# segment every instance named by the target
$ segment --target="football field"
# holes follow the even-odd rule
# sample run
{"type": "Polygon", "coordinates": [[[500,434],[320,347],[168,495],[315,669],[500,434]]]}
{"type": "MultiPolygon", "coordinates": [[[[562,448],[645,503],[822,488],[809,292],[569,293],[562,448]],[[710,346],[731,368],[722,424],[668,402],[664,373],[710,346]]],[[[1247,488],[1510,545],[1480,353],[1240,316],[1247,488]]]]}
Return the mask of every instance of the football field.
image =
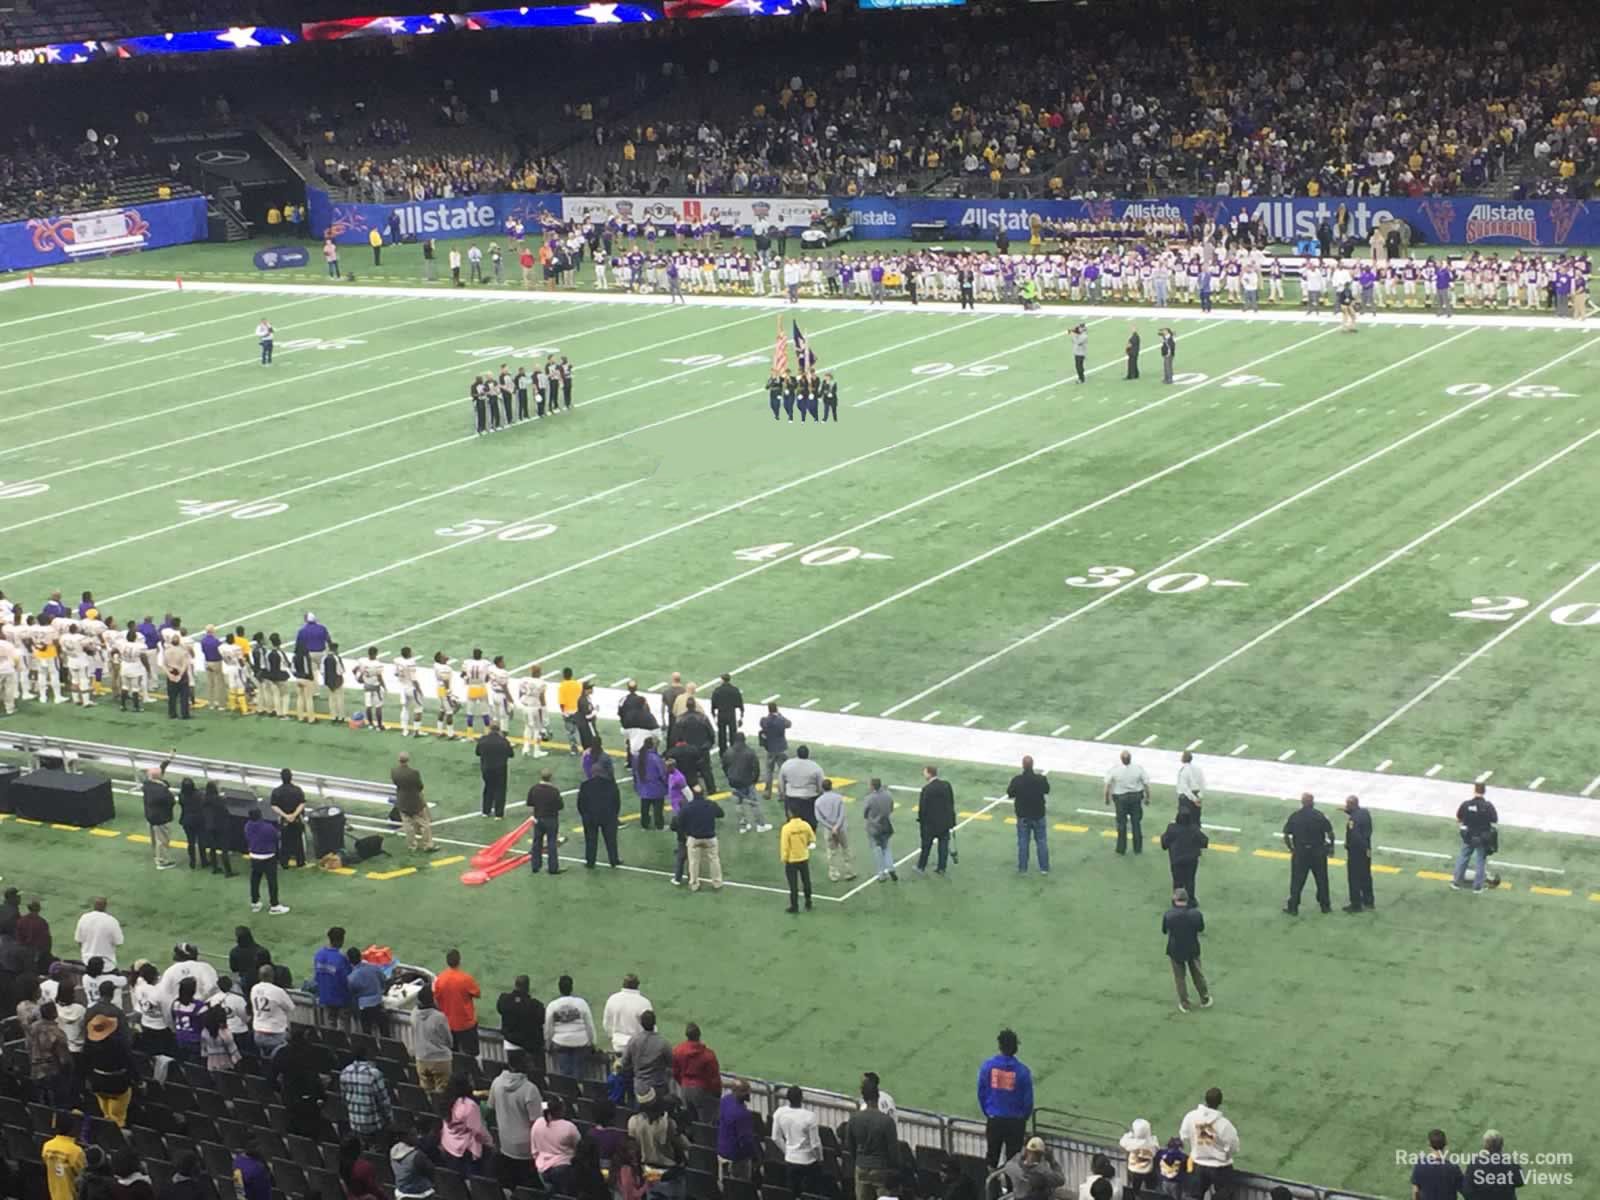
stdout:
{"type": "Polygon", "coordinates": [[[1150,349],[1139,381],[1122,379],[1126,319],[1093,321],[1089,382],[1073,383],[1062,317],[811,309],[795,315],[843,395],[839,424],[773,422],[763,389],[776,323],[770,310],[343,294],[276,296],[32,288],[0,295],[4,587],[21,598],[88,588],[119,618],[153,612],[289,635],[307,607],[338,633],[344,650],[504,653],[512,667],[569,665],[602,684],[736,673],[748,699],[916,720],[1374,769],[1579,793],[1600,773],[1600,748],[1582,714],[1600,634],[1600,561],[1586,532],[1600,492],[1593,399],[1600,343],[1582,330],[1374,325],[1348,337],[1331,326],[1178,317],[1178,383],[1165,387],[1150,349]],[[555,351],[575,363],[575,409],[479,439],[463,394],[472,374],[555,351]],[[276,362],[258,366],[251,331],[262,314],[279,328],[276,362]]]}
{"type": "MultiPolygon", "coordinates": [[[[181,728],[161,713],[27,705],[2,727],[380,780],[404,745],[427,778],[444,859],[393,855],[345,875],[288,872],[289,917],[256,920],[258,936],[298,964],[334,922],[429,966],[455,943],[490,994],[526,970],[543,996],[566,968],[595,1005],[633,968],[672,1029],[697,1018],[728,1068],[851,1091],[862,1069],[878,1069],[901,1104],[972,1114],[971,1075],[1001,1022],[1017,1025],[1044,1104],[1117,1122],[1145,1115],[1165,1137],[1210,1083],[1226,1088],[1248,1167],[1382,1195],[1410,1194],[1394,1156],[1443,1123],[1460,1149],[1493,1124],[1532,1154],[1571,1150],[1582,1134],[1570,1097],[1588,1079],[1569,1032],[1587,1017],[1592,970],[1583,949],[1600,908],[1586,797],[1600,788],[1590,684],[1600,660],[1598,329],[1472,317],[1370,322],[1350,336],[1325,319],[1094,312],[1086,383],[1072,380],[1070,314],[694,302],[393,288],[255,290],[219,282],[214,290],[88,286],[0,289],[0,589],[26,606],[92,589],[102,613],[292,634],[308,608],[336,634],[346,656],[485,652],[614,684],[735,675],[750,708],[774,696],[855,804],[874,773],[896,789],[897,858],[914,851],[920,762],[940,760],[957,793],[961,865],[946,879],[883,884],[829,879],[819,847],[815,917],[786,917],[775,842],[724,831],[728,891],[714,898],[667,887],[672,838],[623,825],[624,869],[460,887],[463,858],[507,827],[482,821],[470,748],[201,712],[181,728]],[[1282,800],[1332,765],[1391,789],[1515,789],[1500,892],[1474,900],[1444,886],[1455,834],[1436,804],[1378,810],[1377,914],[1283,917],[1282,800]],[[1115,859],[1096,774],[1122,745],[1149,756],[1194,747],[1213,782],[1201,891],[1216,1009],[1179,1015],[1156,931],[1167,888],[1164,855],[1115,859]],[[574,409],[479,438],[466,394],[472,375],[550,354],[575,365],[574,409]],[[774,422],[764,388],[776,332],[796,322],[841,390],[839,423],[774,422]],[[1029,737],[1052,776],[1052,876],[1017,876],[1004,792],[1013,741],[1029,737]],[[1168,323],[1178,336],[1177,380],[1163,386],[1154,331],[1168,323]],[[1142,379],[1125,381],[1122,346],[1132,324],[1143,334],[1142,379]],[[260,365],[252,332],[263,315],[279,330],[274,364],[260,365]]],[[[101,835],[5,822],[5,877],[47,897],[62,941],[83,886],[111,891],[138,953],[164,957],[180,935],[219,953],[247,911],[241,882],[149,869],[135,794],[101,835]]],[[[513,764],[512,807],[545,765],[573,800],[577,764],[560,754],[513,764]]],[[[1145,831],[1159,834],[1172,800],[1161,786],[1145,831]]]]}

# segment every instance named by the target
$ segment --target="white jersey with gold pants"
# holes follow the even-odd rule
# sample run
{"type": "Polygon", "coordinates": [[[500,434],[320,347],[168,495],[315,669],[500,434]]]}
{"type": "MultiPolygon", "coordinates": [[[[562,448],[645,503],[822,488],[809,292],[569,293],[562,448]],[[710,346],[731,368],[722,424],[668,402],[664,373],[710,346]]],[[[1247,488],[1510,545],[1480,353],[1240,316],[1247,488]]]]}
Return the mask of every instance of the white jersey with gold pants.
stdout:
{"type": "Polygon", "coordinates": [[[80,706],[88,706],[92,704],[90,697],[91,683],[87,639],[74,626],[62,635],[58,644],[67,670],[71,702],[80,706]]]}
{"type": "Polygon", "coordinates": [[[522,754],[543,757],[546,753],[539,744],[545,736],[544,715],[544,681],[538,677],[525,677],[516,683],[516,710],[522,721],[522,754]]]}
{"type": "Polygon", "coordinates": [[[397,679],[400,699],[402,736],[421,736],[423,715],[423,697],[417,674],[416,659],[402,654],[392,659],[397,679]]]}
{"type": "Polygon", "coordinates": [[[480,658],[473,658],[465,661],[462,666],[461,672],[466,691],[466,720],[468,732],[472,730],[476,717],[484,717],[487,723],[488,684],[490,664],[480,658]]]}
{"type": "Polygon", "coordinates": [[[369,655],[357,660],[353,673],[362,686],[366,729],[384,730],[383,711],[386,688],[383,677],[383,664],[375,655],[369,655]]]}
{"type": "Polygon", "coordinates": [[[41,701],[46,701],[47,694],[53,693],[55,703],[64,703],[58,666],[59,662],[59,652],[56,632],[49,625],[35,625],[29,629],[28,636],[36,663],[36,694],[41,701]]]}
{"type": "Polygon", "coordinates": [[[501,726],[503,730],[508,726],[507,717],[510,704],[509,675],[503,665],[491,664],[488,674],[488,702],[491,721],[501,726]]]}
{"type": "Polygon", "coordinates": [[[149,676],[149,667],[146,656],[147,646],[137,634],[133,634],[115,646],[121,690],[119,697],[119,706],[126,710],[131,702],[134,711],[141,711],[149,676]]]}
{"type": "Polygon", "coordinates": [[[436,658],[433,665],[436,696],[438,704],[437,732],[441,736],[451,738],[455,737],[454,720],[459,703],[452,686],[455,674],[447,659],[436,658]]]}
{"type": "Polygon", "coordinates": [[[21,654],[9,639],[0,638],[0,711],[7,715],[14,713],[18,695],[19,678],[21,673],[21,654]]]}

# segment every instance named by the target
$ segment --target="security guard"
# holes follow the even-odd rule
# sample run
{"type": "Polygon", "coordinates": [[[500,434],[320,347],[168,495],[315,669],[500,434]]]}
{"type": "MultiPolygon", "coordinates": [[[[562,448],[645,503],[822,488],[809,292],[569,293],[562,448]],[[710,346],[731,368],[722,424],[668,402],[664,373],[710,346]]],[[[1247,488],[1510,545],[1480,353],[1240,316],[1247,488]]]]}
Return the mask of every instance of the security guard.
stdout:
{"type": "Polygon", "coordinates": [[[1131,762],[1131,752],[1124,750],[1120,756],[1120,762],[1106,776],[1104,793],[1105,803],[1109,806],[1115,803],[1117,834],[1116,853],[1122,855],[1126,853],[1128,827],[1131,822],[1133,850],[1136,855],[1142,853],[1142,810],[1149,797],[1148,778],[1143,768],[1131,762]]]}
{"type": "Polygon", "coordinates": [[[709,705],[715,717],[719,754],[726,755],[733,735],[738,732],[742,724],[744,712],[744,703],[740,689],[733,683],[729,674],[725,673],[720,676],[719,686],[712,691],[709,705]]]}
{"type": "Polygon", "coordinates": [[[1307,873],[1314,876],[1319,907],[1323,913],[1332,912],[1327,867],[1334,842],[1333,828],[1325,815],[1315,808],[1314,796],[1308,792],[1301,796],[1301,807],[1287,819],[1283,832],[1285,843],[1292,855],[1290,893],[1283,911],[1290,915],[1297,915],[1307,873]]]}
{"type": "MultiPolygon", "coordinates": [[[[1181,817],[1187,811],[1192,811],[1198,814],[1202,807],[1206,784],[1202,770],[1193,760],[1192,752],[1185,750],[1181,757],[1181,764],[1176,777],[1176,789],[1178,801],[1178,816],[1181,817]]],[[[1193,893],[1191,888],[1191,902],[1193,902],[1193,893]]]]}
{"type": "Polygon", "coordinates": [[[1373,821],[1369,811],[1361,807],[1357,796],[1349,795],[1344,803],[1347,820],[1344,842],[1349,900],[1343,911],[1351,914],[1374,910],[1375,906],[1372,878],[1372,852],[1373,821]]]}

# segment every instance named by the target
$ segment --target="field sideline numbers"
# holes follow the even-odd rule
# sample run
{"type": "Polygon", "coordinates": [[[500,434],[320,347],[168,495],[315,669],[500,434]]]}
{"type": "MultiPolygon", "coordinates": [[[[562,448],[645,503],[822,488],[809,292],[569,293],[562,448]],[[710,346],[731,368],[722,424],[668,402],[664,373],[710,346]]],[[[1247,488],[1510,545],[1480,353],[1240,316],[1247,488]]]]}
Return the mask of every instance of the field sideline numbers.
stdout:
{"type": "Polygon", "coordinates": [[[246,520],[276,515],[287,510],[289,506],[285,503],[272,501],[244,502],[234,499],[216,501],[178,500],[179,512],[186,516],[205,517],[226,514],[232,518],[246,520]]]}
{"type": "MultiPolygon", "coordinates": [[[[1567,398],[1576,398],[1575,394],[1551,385],[1535,384],[1526,384],[1510,388],[1505,393],[1507,397],[1518,399],[1567,398]]],[[[1445,389],[1446,394],[1455,397],[1472,398],[1485,396],[1496,390],[1487,383],[1476,382],[1451,385],[1445,389]]]]}
{"type": "Polygon", "coordinates": [[[466,518],[458,525],[442,527],[435,530],[436,535],[447,538],[476,537],[495,532],[496,541],[515,542],[536,540],[556,532],[558,526],[545,522],[526,522],[508,523],[500,519],[466,518]]]}
{"type": "Polygon", "coordinates": [[[954,373],[957,378],[982,378],[989,377],[1008,370],[1005,364],[977,364],[957,369],[956,365],[948,362],[935,362],[912,367],[911,374],[919,376],[937,376],[954,373]]]}
{"type": "MultiPolygon", "coordinates": [[[[1270,388],[1282,387],[1280,383],[1270,381],[1260,376],[1249,374],[1233,374],[1220,378],[1219,387],[1230,388],[1248,386],[1270,388]]],[[[1202,372],[1179,372],[1174,375],[1172,383],[1184,386],[1193,386],[1209,382],[1212,377],[1202,372]]]]}
{"type": "Polygon", "coordinates": [[[680,357],[665,357],[662,361],[670,364],[689,367],[703,367],[721,364],[729,367],[742,369],[766,365],[770,362],[770,357],[763,354],[748,354],[731,358],[722,354],[707,353],[680,357]]]}
{"type": "Polygon", "coordinates": [[[49,490],[49,485],[41,482],[19,482],[7,483],[0,480],[0,500],[22,498],[41,494],[49,490]]]}
{"type": "MultiPolygon", "coordinates": [[[[1235,588],[1249,586],[1239,581],[1213,578],[1197,572],[1174,572],[1150,579],[1144,585],[1146,590],[1156,595],[1173,595],[1196,591],[1208,587],[1235,588]]],[[[1086,589],[1107,589],[1116,587],[1136,574],[1135,568],[1123,566],[1093,566],[1083,575],[1067,577],[1064,581],[1067,586],[1086,589]]]]}
{"type": "MultiPolygon", "coordinates": [[[[1476,596],[1471,599],[1471,608],[1450,613],[1453,618],[1501,622],[1509,621],[1517,613],[1530,607],[1530,601],[1521,597],[1502,595],[1498,596],[1476,596]]],[[[1561,626],[1578,627],[1600,626],[1600,602],[1577,602],[1551,609],[1548,615],[1551,622],[1561,626]]]]}
{"type": "MultiPolygon", "coordinates": [[[[878,553],[864,552],[855,546],[825,546],[812,549],[799,556],[799,562],[805,566],[834,566],[858,560],[867,561],[880,561],[889,559],[893,556],[878,553]]],[[[769,562],[779,558],[795,544],[791,542],[782,542],[755,546],[737,550],[732,555],[737,559],[748,562],[769,562]]]]}
{"type": "Polygon", "coordinates": [[[465,350],[457,350],[456,353],[471,358],[485,358],[498,357],[522,359],[544,358],[559,353],[559,348],[555,346],[533,346],[520,348],[509,345],[501,345],[465,350]]]}

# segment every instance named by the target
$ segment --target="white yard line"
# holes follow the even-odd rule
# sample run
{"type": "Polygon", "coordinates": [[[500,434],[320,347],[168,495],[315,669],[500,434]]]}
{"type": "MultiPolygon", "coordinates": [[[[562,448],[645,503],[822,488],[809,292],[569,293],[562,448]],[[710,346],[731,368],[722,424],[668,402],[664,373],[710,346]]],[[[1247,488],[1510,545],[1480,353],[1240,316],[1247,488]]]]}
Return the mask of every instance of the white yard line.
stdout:
{"type": "MultiPolygon", "coordinates": [[[[110,392],[99,392],[79,399],[49,405],[53,412],[89,403],[99,403],[129,393],[170,386],[176,383],[228,370],[235,370],[257,364],[260,356],[253,343],[253,326],[238,335],[203,344],[146,356],[138,362],[139,367],[219,347],[249,345],[250,351],[229,362],[175,376],[169,376],[110,392]]],[[[64,376],[50,378],[1,390],[0,397],[116,371],[127,371],[133,363],[112,363],[64,376]]],[[[399,304],[413,303],[402,299],[391,299],[362,309],[363,314],[399,304]]],[[[437,319],[435,314],[430,316],[386,327],[396,329],[437,319]]],[[[60,439],[48,439],[15,448],[7,448],[4,453],[12,453],[60,439]]],[[[120,421],[96,425],[96,431],[128,423],[120,421]]],[[[317,302],[313,300],[302,300],[286,307],[317,302]]],[[[134,419],[149,420],[153,414],[145,413],[134,419]]]]}
{"type": "MultiPolygon", "coordinates": [[[[326,594],[352,587],[389,572],[411,566],[430,558],[479,541],[501,531],[497,526],[481,534],[450,540],[435,548],[247,613],[227,618],[217,624],[235,626],[272,612],[299,605],[326,594]]],[[[641,483],[646,476],[629,480],[588,496],[582,497],[532,515],[519,517],[508,523],[508,527],[534,520],[545,520],[641,483]]],[[[217,564],[216,568],[225,567],[255,556],[276,552],[300,542],[322,536],[333,530],[323,529],[258,550],[249,551],[217,564]]],[[[352,526],[370,517],[382,516],[436,498],[420,496],[374,513],[343,523],[352,526]]],[[[131,592],[105,598],[102,603],[110,604],[137,592],[131,592]]],[[[175,577],[179,579],[215,569],[208,567],[175,577]]],[[[137,591],[154,590],[157,584],[137,591]]]]}
{"type": "Polygon", "coordinates": [[[1584,583],[1600,569],[1598,560],[1512,623],[1501,630],[1476,650],[1469,654],[1358,738],[1328,760],[1328,766],[1336,765],[1353,752],[1366,744],[1447,683],[1457,679],[1470,666],[1531,621],[1540,616],[1570,592],[1584,583]]]}
{"type": "MultiPolygon", "coordinates": [[[[983,807],[959,822],[952,829],[950,833],[954,834],[973,822],[985,816],[996,806],[1006,802],[1007,797],[987,797],[983,807]]],[[[846,902],[878,882],[879,878],[874,874],[838,898],[841,903],[846,902]]],[[[916,851],[909,852],[893,862],[897,870],[918,856],[920,848],[916,851]]],[[[894,789],[898,790],[916,790],[914,789],[894,789]]]]}
{"type": "MultiPolygon", "coordinates": [[[[733,889],[760,892],[787,897],[788,891],[783,887],[747,883],[725,879],[722,886],[733,889]]],[[[378,833],[399,840],[402,835],[399,827],[373,823],[349,821],[350,828],[367,833],[378,833]]],[[[672,877],[671,871],[620,864],[616,871],[668,879],[672,877]]],[[[447,838],[435,837],[434,841],[439,844],[474,849],[485,849],[487,844],[447,838]]],[[[558,861],[581,868],[585,860],[580,856],[561,854],[558,861]]],[[[481,817],[480,813],[467,813],[457,817],[433,821],[434,826],[462,818],[481,817]]],[[[816,894],[813,899],[820,901],[842,902],[844,897],[816,894]]],[[[514,843],[508,853],[513,856],[525,852],[520,843],[514,843]]],[[[530,867],[524,866],[511,874],[527,876],[531,874],[530,867]]],[[[595,870],[614,869],[600,866],[598,859],[595,870]]],[[[686,881],[682,887],[687,891],[686,881]]],[[[508,823],[513,817],[507,816],[508,823]]]]}
{"type": "Polygon", "coordinates": [[[1589,797],[1593,795],[1597,789],[1600,789],[1600,774],[1593,778],[1579,794],[1584,797],[1589,797]]]}
{"type": "MultiPolygon", "coordinates": [[[[153,414],[141,414],[95,426],[94,433],[124,425],[135,424],[196,407],[215,408],[217,402],[270,390],[277,387],[297,385],[311,378],[357,368],[471,337],[480,337],[505,329],[525,329],[532,323],[524,317],[345,362],[339,362],[302,374],[275,374],[259,383],[215,396],[166,407],[153,414]]],[[[181,437],[152,442],[121,454],[100,457],[52,472],[31,477],[34,481],[44,481],[99,468],[147,454],[166,451],[172,448],[269,423],[393,389],[394,383],[385,383],[283,409],[278,409],[219,427],[197,431],[181,437]]],[[[372,430],[400,420],[408,420],[453,406],[449,401],[426,408],[411,410],[397,416],[303,442],[293,450],[372,430]]],[[[503,357],[499,354],[470,358],[454,368],[440,368],[411,375],[408,382],[414,382],[454,371],[464,373],[474,364],[503,357]]],[[[602,325],[560,336],[564,342],[663,314],[651,314],[646,317],[602,325]]],[[[17,448],[21,450],[43,446],[74,435],[62,435],[17,448]]],[[[242,462],[255,462],[287,452],[280,450],[256,456],[242,462]]],[[[231,463],[226,467],[190,474],[191,479],[236,465],[231,463]]],[[[377,332],[385,333],[404,326],[392,324],[377,332]]],[[[425,323],[433,317],[402,323],[406,325],[425,323]]],[[[652,347],[644,346],[629,353],[641,353],[652,347]]],[[[110,499],[102,499],[97,504],[109,503],[110,499]]],[[[171,482],[156,486],[173,486],[171,482]]]]}
{"type": "MultiPolygon", "coordinates": [[[[331,484],[380,470],[390,470],[399,463],[434,454],[443,447],[476,440],[475,433],[448,442],[432,445],[381,461],[369,464],[332,476],[303,484],[255,499],[262,501],[281,499],[308,491],[324,489],[331,484]]],[[[648,431],[745,398],[751,393],[746,392],[727,399],[640,425],[549,456],[539,461],[544,462],[566,457],[617,441],[637,433],[648,431]]],[[[77,552],[42,564],[9,573],[13,577],[34,571],[45,570],[60,564],[187,527],[202,521],[215,519],[221,514],[211,514],[178,522],[156,529],[129,536],[96,548],[77,552]]],[[[353,430],[320,439],[313,439],[300,445],[258,457],[263,458],[282,453],[299,452],[314,444],[347,436],[361,430],[353,430]]],[[[479,478],[473,483],[480,484],[538,464],[534,462],[526,462],[479,478]]],[[[654,384],[649,383],[622,389],[584,402],[587,407],[654,384]]],[[[409,421],[418,414],[408,412],[367,427],[371,428],[396,421],[409,421]]],[[[437,407],[459,407],[463,402],[458,399],[437,407]]],[[[684,373],[709,369],[718,364],[707,364],[684,373]]],[[[225,468],[220,466],[196,474],[210,474],[225,468]]],[[[627,353],[638,353],[655,347],[644,347],[627,353]]],[[[62,516],[64,512],[55,512],[45,519],[62,516]]],[[[170,482],[156,486],[172,486],[170,482]]],[[[453,373],[461,368],[449,368],[453,373]]],[[[366,389],[375,392],[383,388],[366,389]]],[[[79,509],[93,505],[80,505],[79,509]]]]}
{"type": "MultiPolygon", "coordinates": [[[[254,325],[245,323],[252,319],[318,301],[302,299],[288,304],[272,306],[257,306],[247,311],[195,321],[169,328],[156,328],[144,332],[161,338],[161,345],[186,331],[221,323],[234,322],[241,331],[227,339],[188,348],[196,352],[221,345],[250,346],[259,349],[254,339],[254,325]]],[[[139,343],[103,342],[97,345],[92,341],[86,344],[77,342],[72,348],[13,363],[0,363],[0,370],[9,372],[64,358],[104,358],[108,352],[124,349],[137,351],[139,343]]],[[[120,361],[111,368],[135,369],[152,359],[146,354],[139,357],[120,361]]],[[[75,339],[87,330],[108,323],[127,324],[125,320],[119,318],[109,322],[100,322],[72,329],[64,336],[75,339]]],[[[99,400],[98,396],[53,406],[51,410],[99,400]]],[[[57,381],[48,380],[32,386],[43,386],[57,381]]],[[[214,309],[215,304],[206,306],[207,310],[214,309]]]]}
{"type": "MultiPolygon", "coordinates": [[[[1282,414],[1038,526],[828,624],[736,669],[747,670],[912,595],[1161,479],[1266,430],[1350,388],[1366,382],[1456,339],[1452,338],[1404,359],[1399,360],[1335,391],[1282,414]]],[[[1071,619],[1117,593],[1119,588],[1003,649],[973,663],[936,684],[884,710],[883,715],[888,717],[915,703],[1071,619]]],[[[1303,340],[1226,372],[1232,375],[1307,344],[1303,340]]],[[[1099,429],[1156,406],[1148,404],[1094,428],[1099,429]]],[[[1169,568],[1165,565],[1133,581],[1140,584],[1169,568]]],[[[1174,393],[1172,399],[1205,385],[1201,383],[1174,393]]],[[[1202,547],[1186,552],[1173,562],[1198,552],[1202,547]]],[[[1083,435],[1074,435],[1055,446],[1062,445],[1083,435]]]]}
{"type": "Polygon", "coordinates": [[[839,711],[846,714],[853,711],[859,706],[860,702],[858,701],[854,701],[842,707],[839,711]]]}
{"type": "MultiPolygon", "coordinates": [[[[823,547],[986,479],[1163,404],[1176,397],[1177,393],[1163,400],[1151,403],[1084,431],[953,484],[869,519],[792,550],[760,564],[609,627],[583,639],[530,660],[519,671],[534,663],[560,657],[667,612],[671,611],[753,576],[802,557],[813,550],[823,547]]],[[[967,413],[944,424],[920,431],[909,437],[759,494],[700,515],[667,532],[672,532],[718,516],[839,470],[988,415],[993,412],[1064,385],[1056,381],[967,413]]],[[[927,377],[883,394],[880,399],[949,376],[945,375],[927,377]]],[[[989,355],[962,366],[977,365],[1016,351],[1008,350],[989,355]]],[[[631,549],[662,535],[656,533],[622,548],[631,549]]],[[[555,576],[547,576],[519,585],[519,589],[547,581],[555,576]]],[[[499,599],[504,593],[488,599],[499,599]]]]}
{"type": "MultiPolygon", "coordinates": [[[[378,639],[385,642],[532,588],[738,510],[977,419],[1060,385],[1054,382],[980,409],[972,410],[952,420],[825,467],[675,524],[502,590],[378,639]]],[[[829,543],[823,540],[796,550],[661,606],[574,643],[536,656],[514,669],[519,672],[536,663],[559,658],[580,648],[736,582],[829,543]]],[[[947,330],[900,342],[859,358],[898,350],[917,341],[946,336],[947,330]]],[[[1009,348],[966,363],[967,367],[1016,352],[1009,348]]],[[[898,390],[903,391],[940,380],[943,376],[926,376],[898,390]]],[[[865,524],[873,524],[894,514],[886,514],[865,524]]]]}
{"type": "Polygon", "coordinates": [[[1064,724],[1053,730],[1049,736],[1053,737],[1057,737],[1061,734],[1071,729],[1071,724],[1064,724]]]}
{"type": "Polygon", "coordinates": [[[1007,727],[1007,732],[1016,732],[1029,723],[1026,718],[1013,723],[1007,727]]]}
{"type": "Polygon", "coordinates": [[[158,291],[142,291],[139,295],[121,297],[23,317],[0,321],[0,329],[36,321],[56,319],[76,313],[149,298],[162,294],[158,291]]]}
{"type": "MultiPolygon", "coordinates": [[[[142,312],[137,319],[162,318],[183,313],[185,309],[193,310],[197,306],[211,309],[215,303],[202,300],[191,304],[189,298],[173,292],[168,298],[176,298],[181,302],[174,307],[142,312]]],[[[131,318],[125,315],[119,315],[84,324],[73,324],[70,334],[75,335],[110,325],[126,326],[131,318]]],[[[56,340],[62,336],[58,330],[21,338],[9,339],[0,350],[10,351],[19,346],[41,340],[56,340]]],[[[259,299],[254,297],[241,297],[254,305],[260,305],[259,299]]],[[[3,363],[0,368],[9,369],[20,364],[3,363]]],[[[234,317],[220,318],[216,320],[238,319],[237,313],[234,317]]],[[[82,353],[81,350],[64,353],[82,353]]],[[[181,326],[177,329],[184,329],[190,326],[181,326]]],[[[167,332],[164,330],[157,330],[153,332],[167,332]]]]}
{"type": "MultiPolygon", "coordinates": [[[[449,408],[462,408],[464,401],[461,397],[432,406],[412,410],[230,462],[219,464],[175,478],[54,511],[1,528],[0,533],[8,532],[219,474],[397,424],[413,422],[420,417],[449,408]]],[[[391,384],[383,383],[307,404],[166,441],[155,441],[125,453],[32,478],[42,481],[147,454],[305,412],[393,390],[391,384]]],[[[471,337],[478,337],[512,327],[525,328],[528,323],[525,317],[480,329],[452,335],[422,345],[389,352],[366,361],[392,357],[471,337]]],[[[731,323],[644,345],[593,361],[586,369],[653,350],[661,346],[705,336],[741,322],[731,323]]],[[[469,357],[460,365],[429,370],[411,376],[411,383],[447,374],[463,374],[476,365],[502,356],[469,357]]],[[[474,440],[470,434],[379,463],[381,468],[450,446],[474,440]]],[[[566,342],[665,314],[657,313],[645,317],[591,327],[561,338],[566,342]]],[[[587,406],[639,390],[638,385],[586,400],[587,406]]],[[[227,394],[225,399],[264,389],[276,384],[264,384],[227,394]]],[[[669,379],[709,368],[712,364],[665,377],[669,379]]],[[[320,486],[334,480],[324,479],[311,486],[320,486]]],[[[297,381],[323,372],[296,377],[297,381]]]]}
{"type": "Polygon", "coordinates": [[[1559,461],[1600,435],[1600,430],[1595,430],[1480,497],[1469,505],[1279,621],[1157,698],[1098,734],[1096,740],[1104,740],[1194,686],[1291,625],[1324,606],[1521,484],[1559,461]]]}
{"type": "Polygon", "coordinates": [[[962,722],[963,727],[972,727],[979,723],[982,719],[982,714],[978,714],[968,718],[962,722]]]}

